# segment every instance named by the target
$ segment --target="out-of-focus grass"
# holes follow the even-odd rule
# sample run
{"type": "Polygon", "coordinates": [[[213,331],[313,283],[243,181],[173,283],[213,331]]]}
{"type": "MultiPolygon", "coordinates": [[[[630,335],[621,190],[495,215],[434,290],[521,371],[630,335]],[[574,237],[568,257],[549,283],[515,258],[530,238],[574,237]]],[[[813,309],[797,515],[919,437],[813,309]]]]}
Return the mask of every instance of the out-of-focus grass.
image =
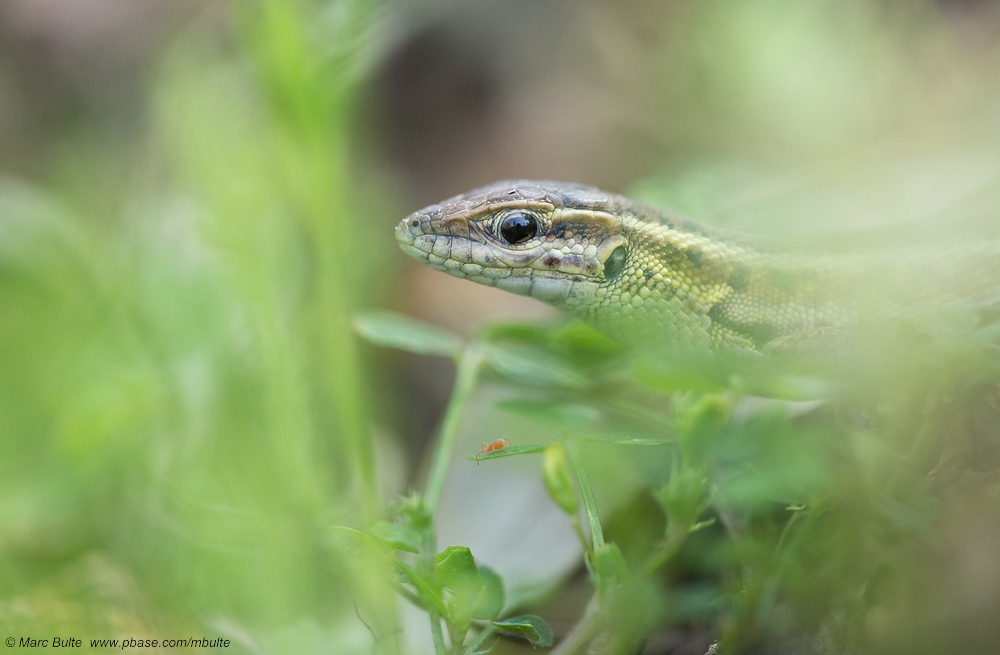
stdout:
{"type": "Polygon", "coordinates": [[[369,636],[355,616],[354,603],[376,629],[392,630],[394,611],[376,584],[359,584],[327,541],[331,523],[368,525],[380,508],[364,382],[349,322],[353,306],[378,286],[389,236],[375,236],[365,184],[349,167],[356,92],[377,45],[374,2],[310,3],[263,1],[233,7],[235,24],[221,33],[195,24],[173,44],[151,73],[148,141],[135,151],[91,141],[67,148],[62,190],[40,190],[7,180],[0,189],[0,312],[0,431],[3,435],[0,562],[2,622],[8,634],[92,637],[228,636],[251,652],[367,652],[369,636]]]}

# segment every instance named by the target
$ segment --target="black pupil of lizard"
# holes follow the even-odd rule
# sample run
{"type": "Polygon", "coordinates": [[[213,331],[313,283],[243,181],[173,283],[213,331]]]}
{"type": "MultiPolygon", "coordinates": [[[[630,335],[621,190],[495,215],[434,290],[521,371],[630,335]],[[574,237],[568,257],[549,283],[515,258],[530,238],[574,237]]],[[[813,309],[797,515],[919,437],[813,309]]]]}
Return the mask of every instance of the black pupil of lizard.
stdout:
{"type": "Polygon", "coordinates": [[[627,257],[627,251],[625,246],[619,246],[612,252],[605,262],[603,269],[605,279],[612,281],[618,278],[623,271],[627,257]]]}
{"type": "Polygon", "coordinates": [[[520,243],[528,240],[535,236],[538,230],[538,226],[537,219],[531,214],[524,212],[515,212],[506,216],[501,223],[500,232],[502,238],[509,243],[514,244],[520,243]]]}

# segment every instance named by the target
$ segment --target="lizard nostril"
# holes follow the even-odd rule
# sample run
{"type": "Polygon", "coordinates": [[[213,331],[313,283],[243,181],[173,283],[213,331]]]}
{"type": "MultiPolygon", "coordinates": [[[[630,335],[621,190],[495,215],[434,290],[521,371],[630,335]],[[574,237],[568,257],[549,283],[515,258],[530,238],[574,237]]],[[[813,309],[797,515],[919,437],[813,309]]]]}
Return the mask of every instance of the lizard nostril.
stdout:
{"type": "Polygon", "coordinates": [[[419,221],[415,219],[411,221],[411,226],[414,227],[418,227],[419,223],[419,221]]]}

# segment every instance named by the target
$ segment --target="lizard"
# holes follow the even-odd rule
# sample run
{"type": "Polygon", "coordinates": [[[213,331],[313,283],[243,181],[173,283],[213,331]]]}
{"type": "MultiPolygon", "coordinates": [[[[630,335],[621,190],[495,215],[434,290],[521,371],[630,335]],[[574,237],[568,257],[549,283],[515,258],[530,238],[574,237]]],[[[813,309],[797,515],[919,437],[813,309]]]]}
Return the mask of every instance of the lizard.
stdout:
{"type": "Polygon", "coordinates": [[[618,341],[656,344],[692,351],[756,356],[786,346],[853,329],[870,316],[901,318],[913,313],[913,308],[935,309],[950,304],[973,309],[972,322],[983,323],[995,310],[1000,283],[1000,259],[989,244],[950,243],[942,236],[922,245],[899,245],[894,237],[876,253],[859,247],[855,252],[796,252],[788,243],[702,224],[664,209],[592,187],[562,182],[506,179],[448,199],[410,214],[395,227],[396,240],[406,253],[436,269],[458,277],[540,300],[572,313],[618,341]]]}

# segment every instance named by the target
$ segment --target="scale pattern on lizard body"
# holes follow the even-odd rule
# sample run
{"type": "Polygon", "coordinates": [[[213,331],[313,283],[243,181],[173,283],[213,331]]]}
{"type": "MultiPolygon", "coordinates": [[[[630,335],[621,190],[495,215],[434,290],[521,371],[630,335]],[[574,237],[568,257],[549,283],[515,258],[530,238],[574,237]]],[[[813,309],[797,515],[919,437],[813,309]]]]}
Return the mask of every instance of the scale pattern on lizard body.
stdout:
{"type": "MultiPolygon", "coordinates": [[[[882,286],[888,288],[899,272],[890,264],[866,268],[847,255],[811,255],[768,252],[756,238],[699,224],[649,205],[589,187],[557,182],[517,180],[500,182],[454,197],[411,214],[395,228],[399,245],[411,256],[449,274],[538,299],[570,311],[616,339],[701,351],[759,353],[768,346],[854,325],[865,297],[887,314],[899,311],[891,294],[872,293],[882,286]]],[[[917,270],[926,271],[926,280],[917,285],[915,295],[939,294],[948,281],[918,260],[917,270]]]]}

